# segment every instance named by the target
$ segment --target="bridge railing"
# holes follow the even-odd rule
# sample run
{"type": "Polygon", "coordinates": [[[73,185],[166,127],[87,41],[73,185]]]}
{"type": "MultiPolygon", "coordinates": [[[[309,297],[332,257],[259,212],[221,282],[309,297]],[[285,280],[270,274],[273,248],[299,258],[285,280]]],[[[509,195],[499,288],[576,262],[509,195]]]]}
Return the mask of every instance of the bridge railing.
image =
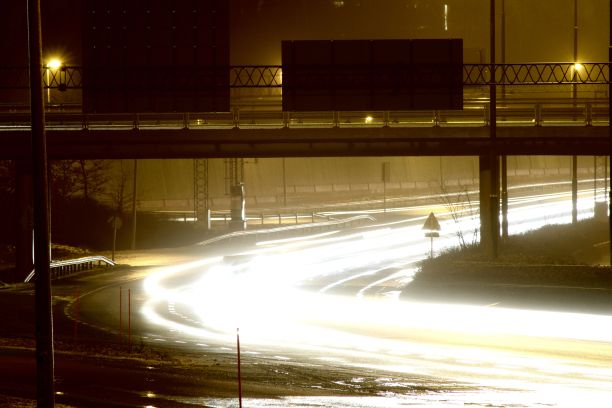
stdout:
{"type": "MultiPolygon", "coordinates": [[[[501,85],[549,85],[572,84],[609,84],[608,62],[582,63],[578,64],[565,62],[555,63],[533,63],[499,64],[495,66],[495,74],[496,82],[501,85]]],[[[229,83],[230,88],[269,88],[282,86],[282,65],[242,65],[228,67],[229,83]]],[[[41,74],[44,87],[63,90],[70,89],[82,89],[85,68],[78,66],[63,66],[57,69],[44,68],[41,74]]],[[[28,71],[27,67],[0,67],[0,90],[6,90],[29,89],[28,71]]],[[[463,64],[463,82],[465,86],[475,86],[488,84],[491,77],[490,64],[463,64]]],[[[159,68],[154,67],[138,67],[137,69],[144,76],[148,72],[159,68]]],[[[107,71],[111,76],[116,68],[109,67],[107,71]]],[[[206,74],[206,68],[202,68],[197,74],[206,74]]]]}
{"type": "MultiPolygon", "coordinates": [[[[117,130],[138,129],[142,130],[155,129],[197,129],[302,128],[329,128],[334,127],[349,128],[404,127],[480,127],[489,125],[489,100],[475,100],[465,101],[463,110],[392,111],[300,112],[282,112],[279,105],[261,106],[257,109],[242,109],[236,106],[231,112],[112,114],[85,114],[74,111],[47,112],[46,117],[46,126],[48,130],[117,130]]],[[[526,99],[511,99],[499,101],[497,105],[497,126],[608,126],[608,100],[603,98],[590,99],[550,99],[546,100],[526,99]]],[[[28,130],[30,126],[30,114],[26,112],[13,112],[0,112],[0,130],[28,130]]]]}
{"type": "MultiPolygon", "coordinates": [[[[67,276],[75,273],[103,266],[115,266],[115,263],[111,260],[103,256],[90,256],[81,258],[51,261],[50,266],[51,278],[54,279],[67,276]]],[[[35,270],[32,270],[23,282],[28,283],[35,277],[35,270]]]]}

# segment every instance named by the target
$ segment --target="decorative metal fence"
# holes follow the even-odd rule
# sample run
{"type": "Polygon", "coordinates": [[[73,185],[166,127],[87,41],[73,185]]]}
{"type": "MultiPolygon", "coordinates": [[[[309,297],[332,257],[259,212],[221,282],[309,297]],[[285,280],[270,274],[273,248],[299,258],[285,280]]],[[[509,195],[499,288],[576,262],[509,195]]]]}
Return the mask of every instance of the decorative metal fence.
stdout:
{"type": "MultiPolygon", "coordinates": [[[[609,83],[609,72],[608,63],[584,63],[580,64],[568,63],[525,63],[523,64],[499,64],[495,66],[495,75],[496,83],[500,85],[550,85],[595,84],[600,85],[609,83]]],[[[229,66],[230,83],[230,88],[276,88],[282,86],[282,65],[246,65],[242,66],[229,66]]],[[[60,89],[81,89],[83,85],[84,68],[77,66],[64,66],[57,69],[45,68],[41,74],[45,88],[60,89]]],[[[27,89],[29,85],[28,69],[23,67],[0,67],[0,89],[27,89]]],[[[463,82],[465,86],[480,86],[489,84],[491,77],[490,64],[463,64],[463,82]]],[[[158,68],[144,68],[139,68],[144,76],[150,70],[158,68]]],[[[113,75],[113,69],[109,67],[109,75],[113,75]]],[[[206,67],[198,75],[206,74],[206,67]]]]}

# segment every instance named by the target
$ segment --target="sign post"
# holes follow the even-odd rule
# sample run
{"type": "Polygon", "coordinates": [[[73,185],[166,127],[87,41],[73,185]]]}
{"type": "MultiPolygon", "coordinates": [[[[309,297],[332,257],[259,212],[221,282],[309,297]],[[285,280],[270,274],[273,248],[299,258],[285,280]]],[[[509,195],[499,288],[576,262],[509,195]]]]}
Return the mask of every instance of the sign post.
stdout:
{"type": "Polygon", "coordinates": [[[113,232],[112,252],[112,256],[111,258],[113,262],[115,261],[116,239],[117,230],[121,228],[122,224],[122,221],[120,217],[116,216],[112,216],[108,219],[108,223],[112,224],[113,232]]]}
{"type": "Polygon", "coordinates": [[[382,165],[382,170],[383,192],[383,208],[385,215],[387,211],[386,200],[386,185],[390,180],[390,162],[383,162],[382,165]]]}
{"type": "Polygon", "coordinates": [[[439,237],[439,232],[441,228],[439,223],[433,212],[431,212],[424,224],[422,228],[425,232],[425,237],[430,237],[430,258],[433,258],[433,237],[439,237]]]}

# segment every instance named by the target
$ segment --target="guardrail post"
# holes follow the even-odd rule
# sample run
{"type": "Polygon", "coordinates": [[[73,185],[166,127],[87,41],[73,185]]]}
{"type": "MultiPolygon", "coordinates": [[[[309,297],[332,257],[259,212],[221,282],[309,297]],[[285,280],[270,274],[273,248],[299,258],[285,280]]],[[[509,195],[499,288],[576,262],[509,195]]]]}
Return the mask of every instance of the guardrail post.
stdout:
{"type": "Polygon", "coordinates": [[[238,128],[239,127],[240,119],[239,109],[238,107],[234,107],[233,112],[233,126],[234,128],[238,128]]]}
{"type": "Polygon", "coordinates": [[[589,102],[587,102],[586,105],[586,116],[585,118],[586,126],[592,126],[592,104],[589,102]]]}
{"type": "Polygon", "coordinates": [[[433,125],[434,127],[438,127],[440,123],[440,114],[438,110],[434,110],[433,115],[433,125]]]}
{"type": "Polygon", "coordinates": [[[534,117],[535,121],[535,126],[541,126],[542,120],[541,104],[537,103],[535,106],[535,113],[534,117]]]}
{"type": "Polygon", "coordinates": [[[123,343],[122,322],[122,288],[120,285],[119,290],[119,343],[121,344],[123,343]]]}
{"type": "Polygon", "coordinates": [[[283,112],[283,127],[286,128],[289,126],[290,120],[290,113],[288,112],[283,112]]]}
{"type": "Polygon", "coordinates": [[[185,112],[184,114],[183,112],[183,119],[182,117],[183,123],[183,130],[185,130],[189,129],[189,121],[190,117],[189,112],[185,112]]]}
{"type": "Polygon", "coordinates": [[[131,290],[132,289],[128,288],[128,351],[131,352],[131,290]]]}
{"type": "Polygon", "coordinates": [[[261,221],[261,225],[264,225],[264,215],[262,214],[260,215],[261,221]]]}
{"type": "Polygon", "coordinates": [[[135,130],[139,129],[139,114],[137,113],[135,113],[133,119],[133,129],[135,130]]]}

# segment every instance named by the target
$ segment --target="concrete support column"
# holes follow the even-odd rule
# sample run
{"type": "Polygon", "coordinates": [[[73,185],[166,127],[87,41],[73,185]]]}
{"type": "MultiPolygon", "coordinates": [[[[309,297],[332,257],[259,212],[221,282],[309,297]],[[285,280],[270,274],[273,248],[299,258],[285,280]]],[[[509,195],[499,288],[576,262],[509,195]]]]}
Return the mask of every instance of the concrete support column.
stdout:
{"type": "Polygon", "coordinates": [[[480,230],[481,240],[481,246],[496,255],[500,232],[499,212],[500,208],[499,203],[499,157],[483,156],[479,156],[480,190],[480,218],[481,226],[480,230]]]}
{"type": "Polygon", "coordinates": [[[508,230],[508,194],[507,171],[507,156],[501,156],[501,192],[502,226],[502,236],[504,239],[509,237],[508,230]]]}
{"type": "Polygon", "coordinates": [[[491,202],[490,198],[491,192],[491,161],[489,156],[479,156],[479,190],[480,194],[479,198],[480,204],[480,239],[481,245],[485,248],[490,247],[492,233],[490,217],[491,209],[491,202]]]}
{"type": "Polygon", "coordinates": [[[577,212],[578,190],[578,179],[577,156],[573,155],[572,158],[572,169],[571,173],[572,177],[571,183],[572,189],[572,223],[577,223],[577,218],[578,210],[577,212]]]}
{"type": "Polygon", "coordinates": [[[15,165],[16,197],[17,202],[16,209],[17,213],[16,222],[16,238],[15,242],[16,252],[16,272],[13,280],[22,282],[30,273],[33,269],[33,207],[32,174],[32,165],[30,160],[17,160],[15,165]]]}

